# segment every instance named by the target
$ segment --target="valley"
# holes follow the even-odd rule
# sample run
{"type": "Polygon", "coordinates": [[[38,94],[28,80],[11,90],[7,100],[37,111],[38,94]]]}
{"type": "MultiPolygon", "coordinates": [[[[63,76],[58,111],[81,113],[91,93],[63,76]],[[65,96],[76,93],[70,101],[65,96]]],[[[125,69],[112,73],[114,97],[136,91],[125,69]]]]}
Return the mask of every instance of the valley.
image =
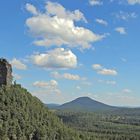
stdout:
{"type": "Polygon", "coordinates": [[[90,139],[94,138],[104,140],[139,140],[140,138],[140,117],[139,119],[140,113],[140,108],[125,108],[119,107],[109,106],[105,104],[98,102],[87,97],[80,97],[82,98],[75,99],[75,100],[68,103],[66,103],[62,105],[53,107],[53,112],[55,107],[55,112],[58,117],[69,127],[81,132],[88,138],[90,139]],[[93,106],[90,105],[95,105],[93,106]]]}

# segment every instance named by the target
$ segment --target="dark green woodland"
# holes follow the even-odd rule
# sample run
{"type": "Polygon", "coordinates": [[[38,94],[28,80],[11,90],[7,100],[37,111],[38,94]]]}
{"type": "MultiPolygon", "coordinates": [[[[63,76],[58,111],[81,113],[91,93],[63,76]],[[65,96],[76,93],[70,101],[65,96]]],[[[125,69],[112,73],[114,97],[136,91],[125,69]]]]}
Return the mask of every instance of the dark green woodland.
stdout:
{"type": "Polygon", "coordinates": [[[75,112],[63,110],[64,111],[60,110],[56,112],[56,113],[63,121],[66,125],[80,131],[88,137],[94,140],[96,137],[96,139],[105,140],[140,140],[140,109],[121,109],[117,110],[108,112],[75,112]]]}
{"type": "Polygon", "coordinates": [[[5,87],[7,86],[0,87],[0,140],[80,140],[83,136],[71,129],[65,126],[60,119],[48,110],[38,98],[34,97],[25,89],[20,86],[15,84],[10,87],[5,87]]]}
{"type": "Polygon", "coordinates": [[[63,110],[51,111],[37,98],[32,96],[28,91],[19,85],[15,84],[10,86],[4,86],[0,87],[0,140],[140,140],[140,109],[120,109],[116,111],[96,112],[75,112],[63,110]]]}

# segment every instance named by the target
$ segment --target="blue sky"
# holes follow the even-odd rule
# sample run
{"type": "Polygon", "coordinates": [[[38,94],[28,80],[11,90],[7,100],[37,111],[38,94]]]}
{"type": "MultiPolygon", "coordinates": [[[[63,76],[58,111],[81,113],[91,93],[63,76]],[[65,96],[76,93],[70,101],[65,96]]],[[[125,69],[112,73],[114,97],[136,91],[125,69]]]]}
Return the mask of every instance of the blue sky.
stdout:
{"type": "Polygon", "coordinates": [[[1,19],[0,26],[0,56],[8,59],[13,67],[13,71],[14,79],[25,87],[35,96],[36,96],[46,103],[63,103],[74,99],[81,96],[88,96],[94,99],[111,105],[128,106],[140,106],[140,87],[139,89],[140,78],[139,74],[140,70],[140,46],[140,27],[140,0],[109,0],[105,1],[101,0],[87,0],[83,1],[79,0],[72,0],[68,1],[62,0],[53,0],[49,1],[43,0],[20,0],[8,1],[1,1],[0,8],[0,15],[1,19]]]}

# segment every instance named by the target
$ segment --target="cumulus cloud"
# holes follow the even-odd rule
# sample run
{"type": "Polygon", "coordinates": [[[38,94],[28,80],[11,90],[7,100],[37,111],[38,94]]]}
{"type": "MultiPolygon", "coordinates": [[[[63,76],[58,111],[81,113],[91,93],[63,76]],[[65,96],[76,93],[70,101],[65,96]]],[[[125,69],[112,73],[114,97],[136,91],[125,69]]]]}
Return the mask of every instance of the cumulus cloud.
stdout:
{"type": "Polygon", "coordinates": [[[26,70],[27,68],[27,66],[19,60],[15,58],[14,59],[10,61],[11,65],[15,68],[21,70],[26,70]]]}
{"type": "Polygon", "coordinates": [[[118,27],[114,29],[116,30],[114,31],[121,33],[119,34],[125,35],[126,33],[126,31],[124,27],[118,27]]]}
{"type": "Polygon", "coordinates": [[[37,7],[35,7],[31,4],[27,3],[26,6],[26,10],[30,12],[30,13],[34,15],[38,15],[39,13],[36,8],[37,7]]]}
{"type": "Polygon", "coordinates": [[[75,68],[76,68],[77,64],[77,58],[75,54],[73,54],[71,50],[69,50],[62,48],[56,48],[56,49],[49,51],[45,53],[39,54],[35,54],[31,56],[31,61],[36,65],[43,68],[50,69],[54,69],[52,68],[59,69],[75,68]]]}
{"type": "Polygon", "coordinates": [[[50,82],[41,81],[37,81],[33,83],[33,86],[41,88],[52,88],[50,89],[54,88],[53,89],[57,87],[58,84],[57,81],[53,80],[48,81],[50,82]]]}
{"type": "Polygon", "coordinates": [[[102,5],[104,3],[100,0],[89,0],[89,4],[93,6],[98,5],[102,5]]]}
{"type": "Polygon", "coordinates": [[[61,74],[57,72],[52,72],[51,74],[54,78],[61,79],[75,80],[77,81],[78,80],[83,80],[85,78],[81,78],[79,75],[75,74],[67,73],[61,74]]]}
{"type": "Polygon", "coordinates": [[[113,76],[117,75],[117,71],[116,70],[103,68],[103,69],[98,71],[97,73],[103,75],[115,75],[113,76]]]}
{"type": "Polygon", "coordinates": [[[140,4],[140,0],[127,0],[130,5],[140,4]]]}
{"type": "Polygon", "coordinates": [[[96,19],[95,21],[98,23],[103,25],[106,26],[108,25],[107,21],[106,21],[102,19],[96,19]]]}
{"type": "Polygon", "coordinates": [[[97,41],[101,40],[101,39],[106,36],[102,35],[98,35],[93,32],[90,30],[83,27],[76,26],[75,23],[75,22],[80,21],[85,21],[86,23],[86,19],[83,14],[83,13],[78,10],[73,11],[69,11],[67,10],[61,5],[57,3],[49,2],[47,2],[46,7],[45,6],[46,11],[37,15],[35,11],[37,11],[35,7],[32,5],[31,7],[33,8],[29,8],[29,4],[27,10],[32,13],[34,13],[34,15],[26,20],[26,24],[29,30],[29,31],[35,38],[34,44],[40,46],[47,46],[45,47],[54,46],[59,46],[66,45],[70,47],[80,47],[80,49],[84,49],[89,48],[91,47],[91,43],[97,41]]]}
{"type": "Polygon", "coordinates": [[[68,73],[64,73],[63,76],[65,79],[74,80],[80,80],[80,76],[78,75],[76,75],[68,73]]]}
{"type": "Polygon", "coordinates": [[[40,97],[41,96],[42,98],[43,94],[46,95],[44,94],[52,95],[57,94],[61,94],[61,91],[58,86],[58,82],[54,80],[49,80],[51,81],[35,81],[33,84],[34,87],[39,88],[39,90],[35,90],[37,91],[32,93],[35,94],[33,93],[37,94],[34,96],[40,97]]]}
{"type": "Polygon", "coordinates": [[[93,64],[92,67],[94,70],[98,70],[102,69],[102,66],[99,64],[93,64]]]}
{"type": "Polygon", "coordinates": [[[92,67],[95,71],[96,70],[97,73],[103,75],[110,75],[114,76],[117,75],[117,71],[113,69],[104,68],[104,67],[99,64],[93,64],[92,67]]]}
{"type": "Polygon", "coordinates": [[[83,13],[81,11],[77,10],[70,12],[72,11],[67,10],[61,5],[58,3],[48,1],[45,7],[46,10],[49,15],[52,16],[50,15],[55,16],[55,15],[59,18],[69,19],[72,20],[77,21],[84,20],[82,21],[87,22],[86,18],[85,18],[83,13]]]}

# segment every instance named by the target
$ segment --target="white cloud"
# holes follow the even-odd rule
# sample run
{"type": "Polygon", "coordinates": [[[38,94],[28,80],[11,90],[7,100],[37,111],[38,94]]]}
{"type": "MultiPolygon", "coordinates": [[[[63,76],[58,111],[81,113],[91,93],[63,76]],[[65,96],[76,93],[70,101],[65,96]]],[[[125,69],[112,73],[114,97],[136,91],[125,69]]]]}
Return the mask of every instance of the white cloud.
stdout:
{"type": "Polygon", "coordinates": [[[73,54],[71,50],[67,50],[63,48],[56,48],[56,49],[46,52],[48,53],[36,54],[32,55],[31,58],[32,62],[36,65],[47,69],[49,68],[53,69],[51,68],[59,69],[74,68],[76,68],[77,64],[77,59],[76,55],[73,54]]]}
{"type": "Polygon", "coordinates": [[[98,23],[103,25],[106,26],[108,25],[107,21],[106,21],[102,19],[96,19],[95,21],[98,23]]]}
{"type": "Polygon", "coordinates": [[[85,78],[81,78],[79,75],[68,73],[61,74],[57,72],[52,72],[51,74],[54,78],[61,79],[62,77],[62,79],[75,80],[83,80],[85,78]]]}
{"type": "Polygon", "coordinates": [[[10,60],[11,65],[15,68],[21,70],[26,70],[27,68],[28,67],[19,60],[15,58],[11,61],[10,60]]]}
{"type": "Polygon", "coordinates": [[[134,12],[128,12],[120,11],[120,12],[112,14],[114,16],[118,19],[125,20],[123,21],[128,21],[129,19],[133,19],[137,17],[137,14],[134,12]]]}
{"type": "Polygon", "coordinates": [[[114,76],[117,75],[117,71],[113,69],[109,69],[105,68],[99,64],[93,64],[92,67],[95,71],[96,70],[97,73],[103,75],[110,75],[114,76]]]}
{"type": "Polygon", "coordinates": [[[50,90],[46,89],[39,89],[41,90],[32,91],[31,93],[32,95],[37,97],[38,98],[44,103],[46,104],[51,103],[58,103],[59,104],[60,103],[61,104],[65,102],[65,99],[63,94],[62,96],[61,90],[57,89],[50,90]]]}
{"type": "Polygon", "coordinates": [[[113,75],[111,76],[115,75],[113,76],[117,75],[117,71],[116,70],[103,68],[103,69],[98,71],[97,73],[103,75],[113,75]]]}
{"type": "Polygon", "coordinates": [[[45,47],[54,46],[59,46],[66,45],[70,47],[80,47],[80,49],[84,49],[89,48],[91,47],[91,43],[97,41],[101,40],[101,39],[106,36],[102,35],[98,35],[93,32],[90,30],[83,27],[75,26],[75,22],[80,21],[82,21],[81,20],[86,22],[86,20],[83,14],[78,10],[72,11],[72,12],[67,10],[61,5],[57,3],[49,2],[47,2],[46,7],[46,11],[37,15],[34,15],[26,20],[26,24],[30,32],[35,38],[34,44],[40,46],[47,46],[45,47]]]}
{"type": "Polygon", "coordinates": [[[52,97],[57,99],[61,97],[61,91],[58,86],[58,82],[54,80],[49,80],[51,81],[37,81],[33,83],[33,86],[36,87],[34,91],[31,92],[32,94],[40,99],[44,102],[45,102],[45,104],[48,97],[50,101],[52,101],[51,99],[52,97]],[[58,96],[58,98],[55,97],[58,96]]]}
{"type": "Polygon", "coordinates": [[[98,70],[102,69],[102,66],[99,64],[93,64],[92,67],[94,70],[98,70]]]}
{"type": "Polygon", "coordinates": [[[89,0],[89,4],[93,6],[98,5],[102,5],[104,3],[100,0],[89,0]]]}
{"type": "Polygon", "coordinates": [[[59,18],[69,19],[72,20],[77,21],[84,20],[82,21],[87,22],[86,18],[85,18],[83,13],[78,10],[72,11],[72,12],[67,10],[61,5],[60,4],[55,2],[49,2],[51,1],[47,2],[46,7],[45,6],[47,13],[51,16],[55,16],[55,15],[59,18]]]}
{"type": "Polygon", "coordinates": [[[53,89],[57,87],[58,85],[57,81],[53,80],[48,81],[50,82],[41,81],[37,81],[33,83],[33,86],[41,88],[46,88],[53,89]]]}
{"type": "Polygon", "coordinates": [[[140,0],[127,0],[130,5],[140,4],[140,0]]]}
{"type": "Polygon", "coordinates": [[[115,28],[115,31],[118,32],[123,35],[126,34],[126,31],[124,27],[119,27],[115,28]]]}
{"type": "Polygon", "coordinates": [[[31,4],[27,3],[26,6],[26,10],[30,12],[30,13],[34,15],[38,15],[39,13],[36,8],[37,7],[35,7],[31,4]]]}

